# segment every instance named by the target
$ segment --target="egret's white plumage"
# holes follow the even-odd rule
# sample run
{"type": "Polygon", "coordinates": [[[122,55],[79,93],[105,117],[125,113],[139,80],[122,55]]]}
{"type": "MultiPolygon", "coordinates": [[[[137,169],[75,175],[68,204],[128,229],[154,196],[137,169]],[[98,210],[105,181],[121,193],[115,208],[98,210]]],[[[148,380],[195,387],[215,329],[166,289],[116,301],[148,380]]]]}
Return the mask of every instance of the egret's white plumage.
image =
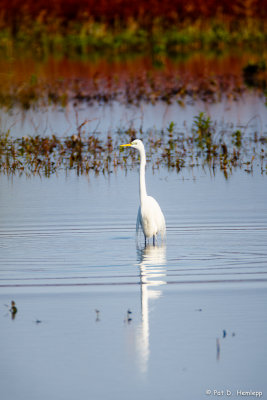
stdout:
{"type": "Polygon", "coordinates": [[[152,197],[147,195],[146,189],[145,178],[145,173],[146,157],[145,150],[142,140],[136,139],[129,144],[121,145],[122,146],[127,146],[132,147],[138,150],[140,154],[140,176],[139,185],[140,201],[140,205],[137,216],[136,229],[137,233],[140,225],[142,229],[145,237],[145,241],[153,237],[153,244],[155,244],[155,240],[156,236],[160,233],[162,238],[164,237],[166,232],[165,219],[160,207],[157,201],[152,197]]]}

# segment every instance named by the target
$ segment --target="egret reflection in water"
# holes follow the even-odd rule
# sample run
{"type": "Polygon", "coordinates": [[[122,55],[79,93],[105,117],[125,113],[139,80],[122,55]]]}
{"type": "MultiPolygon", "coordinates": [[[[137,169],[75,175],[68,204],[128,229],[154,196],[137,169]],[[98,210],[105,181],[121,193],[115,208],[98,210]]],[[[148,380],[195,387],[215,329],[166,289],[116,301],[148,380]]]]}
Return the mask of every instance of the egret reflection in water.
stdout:
{"type": "Polygon", "coordinates": [[[139,359],[138,358],[141,372],[144,373],[147,371],[150,349],[149,351],[149,337],[150,333],[149,326],[149,312],[150,300],[159,299],[162,293],[159,286],[166,284],[165,278],[166,274],[166,244],[162,244],[157,246],[152,245],[148,245],[142,248],[137,246],[137,257],[140,269],[141,307],[141,323],[138,329],[137,336],[137,348],[139,359]]]}

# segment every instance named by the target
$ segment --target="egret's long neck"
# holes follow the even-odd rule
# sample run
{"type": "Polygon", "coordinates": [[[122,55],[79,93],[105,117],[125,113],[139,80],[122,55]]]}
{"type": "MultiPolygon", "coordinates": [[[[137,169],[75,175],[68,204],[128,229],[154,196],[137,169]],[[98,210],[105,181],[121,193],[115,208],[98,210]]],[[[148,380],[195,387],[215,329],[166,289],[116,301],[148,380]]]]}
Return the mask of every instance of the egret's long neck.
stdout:
{"type": "Polygon", "coordinates": [[[146,196],[147,196],[145,179],[145,175],[146,157],[144,149],[140,150],[140,182],[139,180],[140,188],[140,199],[141,205],[144,201],[146,196]]]}

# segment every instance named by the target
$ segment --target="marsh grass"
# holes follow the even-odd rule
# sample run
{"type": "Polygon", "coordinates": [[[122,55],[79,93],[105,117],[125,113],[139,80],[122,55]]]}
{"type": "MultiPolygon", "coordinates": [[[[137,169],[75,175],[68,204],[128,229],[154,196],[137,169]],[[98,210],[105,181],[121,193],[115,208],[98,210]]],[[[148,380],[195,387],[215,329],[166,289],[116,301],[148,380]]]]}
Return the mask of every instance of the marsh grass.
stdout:
{"type": "Polygon", "coordinates": [[[146,147],[148,162],[153,170],[164,168],[181,172],[184,168],[207,167],[215,174],[218,170],[222,171],[226,178],[232,174],[234,170],[239,169],[252,174],[254,165],[258,165],[262,174],[267,173],[267,160],[266,155],[267,137],[266,133],[259,137],[256,133],[252,135],[248,135],[245,128],[241,130],[220,131],[214,121],[201,112],[195,119],[191,131],[181,132],[172,121],[166,129],[159,131],[152,129],[145,132],[129,128],[109,134],[105,140],[98,138],[96,134],[90,134],[84,130],[86,124],[84,123],[79,126],[76,133],[67,138],[33,136],[14,139],[8,133],[0,135],[0,172],[9,175],[15,174],[38,175],[43,175],[47,177],[62,170],[68,171],[75,170],[78,175],[93,173],[97,175],[114,173],[119,169],[128,170],[136,167],[138,157],[136,152],[127,152],[119,147],[120,143],[129,142],[135,137],[141,138],[144,142],[146,147]]]}
{"type": "Polygon", "coordinates": [[[117,56],[128,54],[147,53],[155,56],[166,54],[174,57],[182,53],[186,53],[200,49],[206,52],[213,50],[222,51],[229,48],[240,48],[261,51],[265,48],[267,37],[267,24],[264,18],[253,16],[233,19],[216,16],[201,18],[201,16],[193,18],[175,18],[172,22],[158,16],[147,21],[130,17],[125,20],[117,20],[113,24],[104,19],[100,20],[84,16],[75,20],[69,19],[64,21],[60,18],[45,16],[41,13],[37,18],[31,18],[26,15],[17,22],[15,30],[13,20],[6,24],[2,21],[0,33],[0,49],[5,56],[12,57],[25,52],[38,59],[44,59],[51,55],[58,57],[79,58],[86,59],[96,53],[106,57],[117,56]]]}

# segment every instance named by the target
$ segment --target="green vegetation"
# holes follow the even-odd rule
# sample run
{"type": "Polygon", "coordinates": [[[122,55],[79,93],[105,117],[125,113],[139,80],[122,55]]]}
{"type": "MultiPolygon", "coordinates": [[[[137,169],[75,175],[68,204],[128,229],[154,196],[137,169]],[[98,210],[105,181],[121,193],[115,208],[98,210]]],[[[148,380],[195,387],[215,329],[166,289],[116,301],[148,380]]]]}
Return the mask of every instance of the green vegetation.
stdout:
{"type": "Polygon", "coordinates": [[[152,24],[145,26],[134,20],[128,20],[127,24],[118,24],[111,26],[104,22],[98,22],[91,19],[80,21],[70,21],[66,26],[61,24],[60,20],[50,20],[43,22],[42,17],[38,19],[24,22],[18,26],[15,36],[11,26],[5,26],[0,31],[0,51],[2,55],[9,58],[30,56],[40,59],[45,59],[50,56],[57,57],[92,59],[96,57],[131,57],[135,54],[149,54],[159,61],[158,57],[165,55],[173,58],[199,50],[206,52],[214,51],[222,52],[230,48],[238,49],[241,45],[244,51],[248,49],[257,53],[265,49],[267,40],[267,20],[251,19],[248,24],[247,20],[230,21],[213,18],[203,20],[199,19],[193,20],[182,20],[166,26],[160,18],[154,20],[152,24]]]}
{"type": "Polygon", "coordinates": [[[174,56],[200,49],[206,52],[212,50],[221,51],[229,47],[240,47],[258,51],[265,49],[267,36],[267,0],[225,0],[221,2],[210,0],[203,1],[195,0],[136,0],[131,2],[122,0],[60,0],[54,1],[32,0],[17,1],[11,0],[0,0],[0,48],[8,57],[23,56],[27,53],[42,59],[50,55],[61,57],[75,58],[79,57],[90,58],[101,52],[101,57],[128,55],[141,52],[155,56],[163,55],[174,56]]]}
{"type": "Polygon", "coordinates": [[[246,129],[220,133],[209,117],[202,113],[195,117],[191,132],[185,133],[179,131],[172,121],[164,131],[150,130],[144,133],[130,128],[116,132],[108,136],[105,140],[98,138],[96,134],[85,133],[85,122],[77,128],[77,133],[69,137],[61,139],[55,136],[47,137],[24,137],[13,140],[8,133],[0,135],[0,172],[6,174],[44,175],[48,177],[52,174],[62,170],[68,171],[74,170],[79,174],[89,174],[90,172],[108,174],[114,172],[119,168],[126,170],[136,166],[138,156],[136,152],[127,153],[118,146],[122,143],[128,142],[134,137],[142,138],[147,149],[148,161],[153,170],[163,166],[178,173],[185,168],[208,167],[214,174],[217,170],[221,170],[226,178],[237,168],[252,174],[254,165],[259,166],[261,173],[267,173],[267,138],[266,134],[260,137],[256,135],[252,138],[246,135],[246,129]]]}

